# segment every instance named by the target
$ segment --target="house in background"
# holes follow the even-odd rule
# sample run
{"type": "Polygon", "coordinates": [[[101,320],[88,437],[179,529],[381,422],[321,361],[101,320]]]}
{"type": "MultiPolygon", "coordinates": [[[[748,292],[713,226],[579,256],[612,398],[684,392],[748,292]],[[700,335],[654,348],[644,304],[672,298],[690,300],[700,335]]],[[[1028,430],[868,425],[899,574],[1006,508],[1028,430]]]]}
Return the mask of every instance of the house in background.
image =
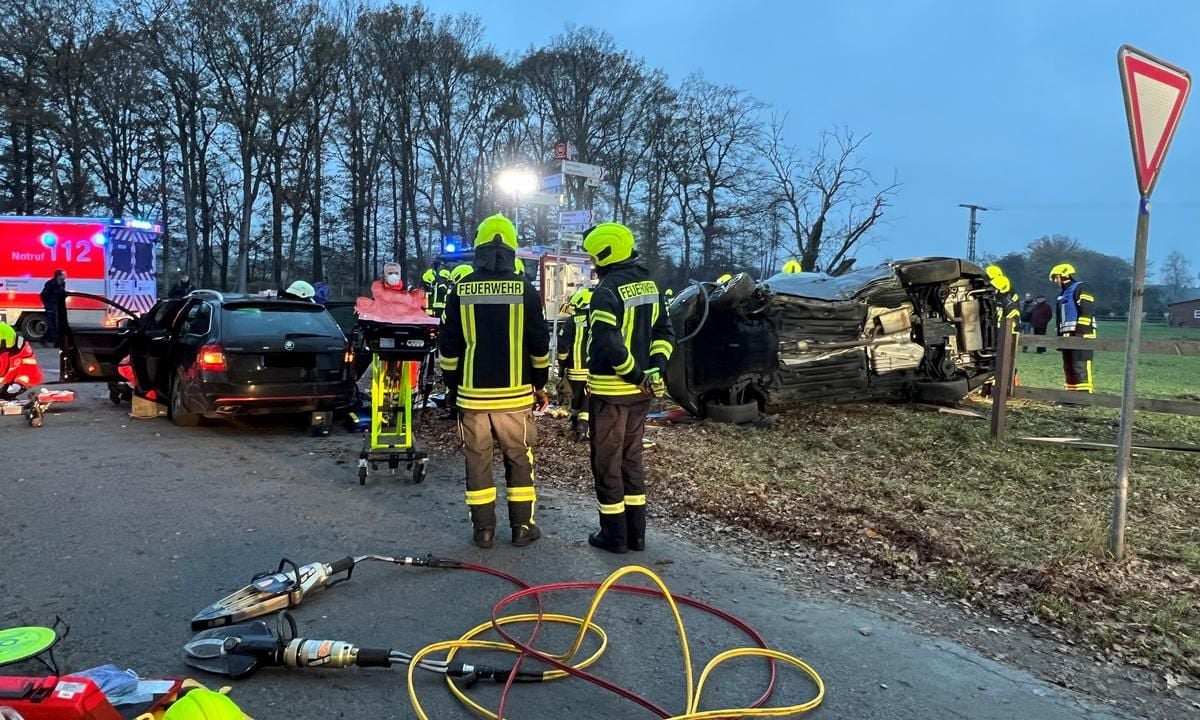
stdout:
{"type": "Polygon", "coordinates": [[[1181,327],[1200,328],[1200,297],[1193,299],[1169,304],[1169,325],[1175,327],[1181,327]]]}

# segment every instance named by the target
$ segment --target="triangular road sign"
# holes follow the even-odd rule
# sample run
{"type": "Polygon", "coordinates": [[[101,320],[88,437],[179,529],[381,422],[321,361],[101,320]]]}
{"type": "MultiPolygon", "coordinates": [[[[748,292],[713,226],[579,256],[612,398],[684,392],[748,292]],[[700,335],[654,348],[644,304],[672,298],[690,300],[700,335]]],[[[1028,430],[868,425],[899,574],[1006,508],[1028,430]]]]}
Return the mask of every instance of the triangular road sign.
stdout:
{"type": "Polygon", "coordinates": [[[1188,72],[1125,44],[1118,52],[1118,63],[1123,90],[1139,189],[1143,197],[1150,197],[1190,91],[1191,79],[1188,72]]]}

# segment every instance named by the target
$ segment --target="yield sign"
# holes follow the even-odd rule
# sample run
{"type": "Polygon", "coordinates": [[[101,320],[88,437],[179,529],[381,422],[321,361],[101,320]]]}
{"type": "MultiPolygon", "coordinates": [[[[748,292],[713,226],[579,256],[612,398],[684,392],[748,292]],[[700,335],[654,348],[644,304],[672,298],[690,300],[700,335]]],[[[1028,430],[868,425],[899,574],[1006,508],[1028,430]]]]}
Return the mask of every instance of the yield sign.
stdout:
{"type": "Polygon", "coordinates": [[[1153,189],[1180,118],[1190,90],[1191,78],[1188,72],[1125,44],[1118,52],[1118,63],[1123,90],[1139,189],[1143,197],[1149,197],[1153,189]]]}

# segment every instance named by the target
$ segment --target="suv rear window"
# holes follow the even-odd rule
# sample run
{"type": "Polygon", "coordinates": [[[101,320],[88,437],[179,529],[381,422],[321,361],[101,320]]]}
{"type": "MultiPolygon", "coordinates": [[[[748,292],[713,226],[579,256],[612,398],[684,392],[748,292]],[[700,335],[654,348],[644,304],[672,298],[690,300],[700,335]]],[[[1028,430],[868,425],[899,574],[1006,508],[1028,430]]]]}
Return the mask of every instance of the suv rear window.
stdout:
{"type": "Polygon", "coordinates": [[[297,305],[263,304],[245,305],[225,305],[224,312],[223,334],[234,337],[241,336],[282,335],[290,333],[303,333],[319,336],[335,338],[344,337],[341,329],[324,307],[315,306],[311,308],[297,305]]]}

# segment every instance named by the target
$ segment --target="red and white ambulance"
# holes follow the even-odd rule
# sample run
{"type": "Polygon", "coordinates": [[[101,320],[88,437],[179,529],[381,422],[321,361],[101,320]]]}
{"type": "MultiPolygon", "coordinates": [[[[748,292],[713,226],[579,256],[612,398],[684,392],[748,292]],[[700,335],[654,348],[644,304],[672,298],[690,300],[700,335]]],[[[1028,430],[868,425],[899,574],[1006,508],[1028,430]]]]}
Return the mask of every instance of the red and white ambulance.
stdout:
{"type": "MultiPolygon", "coordinates": [[[[46,320],[40,292],[57,269],[67,272],[67,290],[105,297],[132,311],[143,312],[150,309],[157,299],[157,276],[155,266],[155,246],[161,236],[161,226],[147,221],[134,219],[30,217],[0,216],[0,319],[13,325],[31,340],[40,340],[46,331],[46,320]]],[[[71,297],[66,301],[70,325],[77,327],[114,326],[123,313],[109,306],[85,298],[71,297]]]]}

